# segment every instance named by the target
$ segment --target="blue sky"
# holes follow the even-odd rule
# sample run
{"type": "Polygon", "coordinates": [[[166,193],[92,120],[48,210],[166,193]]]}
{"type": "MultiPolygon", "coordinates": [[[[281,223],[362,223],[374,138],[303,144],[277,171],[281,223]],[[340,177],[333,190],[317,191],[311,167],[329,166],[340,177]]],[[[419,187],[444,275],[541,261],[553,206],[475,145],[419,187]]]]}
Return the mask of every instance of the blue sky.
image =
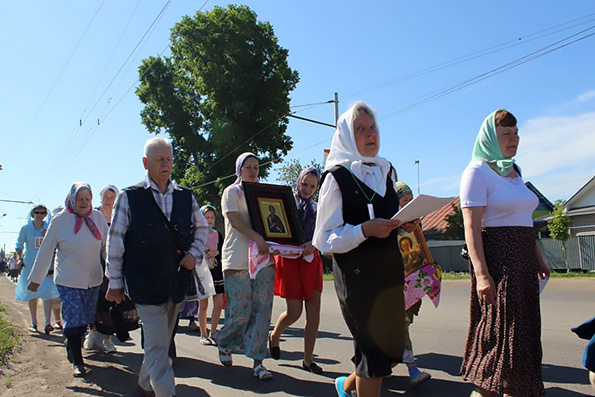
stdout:
{"type": "MultiPolygon", "coordinates": [[[[281,45],[289,50],[289,64],[300,73],[300,82],[291,97],[299,116],[334,123],[334,105],[299,106],[327,101],[338,91],[341,113],[357,100],[364,100],[377,111],[381,138],[381,154],[395,165],[400,179],[417,189],[416,159],[420,160],[421,192],[441,196],[457,196],[460,174],[468,162],[475,137],[483,118],[497,108],[507,108],[518,117],[521,141],[517,159],[526,177],[551,200],[567,199],[595,174],[595,36],[568,44],[595,31],[595,3],[575,0],[564,1],[436,2],[373,1],[365,4],[353,1],[245,1],[263,21],[271,22],[281,45]],[[491,77],[489,72],[545,48],[566,46],[491,77]],[[472,84],[432,100],[432,95],[468,81],[472,84]],[[471,80],[487,73],[485,80],[471,80]]],[[[137,68],[143,58],[161,53],[168,46],[170,29],[185,15],[193,15],[205,2],[172,0],[144,40],[140,40],[167,1],[109,0],[47,2],[41,1],[3,2],[0,15],[3,61],[0,65],[2,83],[0,137],[0,199],[42,202],[51,208],[62,203],[73,181],[89,181],[96,193],[108,182],[124,188],[141,180],[144,174],[141,161],[143,144],[150,136],[140,121],[141,104],[134,93],[138,76],[137,68]]],[[[288,132],[295,144],[286,160],[296,158],[305,163],[313,159],[322,162],[324,148],[329,148],[333,129],[291,119],[288,132]]],[[[0,202],[0,241],[10,252],[30,205],[0,202]]],[[[228,3],[212,0],[205,5],[205,11],[228,3]]]]}

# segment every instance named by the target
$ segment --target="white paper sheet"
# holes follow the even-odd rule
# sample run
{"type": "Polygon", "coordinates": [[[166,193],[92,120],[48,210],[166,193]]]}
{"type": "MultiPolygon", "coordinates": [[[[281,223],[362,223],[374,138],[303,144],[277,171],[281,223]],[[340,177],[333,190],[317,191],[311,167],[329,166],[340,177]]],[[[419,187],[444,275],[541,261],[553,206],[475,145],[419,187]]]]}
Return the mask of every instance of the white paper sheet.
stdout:
{"type": "Polygon", "coordinates": [[[421,194],[420,194],[401,209],[390,219],[397,219],[401,221],[401,223],[406,223],[420,218],[442,207],[452,201],[454,197],[442,198],[421,194]]]}

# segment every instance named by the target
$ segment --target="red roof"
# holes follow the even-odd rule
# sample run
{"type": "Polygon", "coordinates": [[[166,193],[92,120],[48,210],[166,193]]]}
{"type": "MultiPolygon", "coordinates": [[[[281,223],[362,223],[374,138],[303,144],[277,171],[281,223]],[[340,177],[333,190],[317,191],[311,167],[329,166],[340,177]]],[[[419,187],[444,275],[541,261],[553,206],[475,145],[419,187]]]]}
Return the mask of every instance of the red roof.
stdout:
{"type": "Polygon", "coordinates": [[[447,204],[439,209],[425,216],[422,220],[422,228],[424,233],[428,236],[439,234],[443,234],[445,232],[448,225],[445,219],[448,215],[454,214],[453,205],[460,208],[460,197],[455,197],[452,201],[447,204]]]}

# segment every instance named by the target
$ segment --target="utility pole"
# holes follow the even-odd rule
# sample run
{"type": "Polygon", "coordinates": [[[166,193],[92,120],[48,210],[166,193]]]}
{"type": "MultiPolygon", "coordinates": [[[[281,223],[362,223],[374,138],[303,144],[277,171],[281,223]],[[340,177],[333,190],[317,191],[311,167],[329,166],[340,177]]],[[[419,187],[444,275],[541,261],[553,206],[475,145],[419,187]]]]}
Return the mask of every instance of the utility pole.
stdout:
{"type": "Polygon", "coordinates": [[[418,159],[419,160],[415,160],[414,165],[417,165],[417,188],[418,186],[417,192],[419,196],[420,192],[420,160],[418,159]]]}
{"type": "Polygon", "coordinates": [[[335,126],[336,128],[339,116],[339,104],[338,93],[336,92],[334,92],[334,96],[335,114],[335,126]]]}

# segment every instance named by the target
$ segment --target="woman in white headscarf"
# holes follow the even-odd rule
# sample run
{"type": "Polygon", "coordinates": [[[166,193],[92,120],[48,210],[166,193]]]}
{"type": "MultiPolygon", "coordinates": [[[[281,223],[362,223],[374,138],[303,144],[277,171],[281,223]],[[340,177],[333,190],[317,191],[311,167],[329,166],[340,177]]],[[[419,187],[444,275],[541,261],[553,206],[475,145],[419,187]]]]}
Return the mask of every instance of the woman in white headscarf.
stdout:
{"type": "MultiPolygon", "coordinates": [[[[360,101],[344,113],[340,118],[332,141],[330,153],[325,166],[326,176],[321,187],[313,244],[324,253],[333,255],[333,266],[335,286],[344,318],[354,338],[356,371],[347,377],[343,376],[335,380],[338,396],[347,397],[356,387],[358,396],[379,396],[383,377],[391,375],[391,365],[402,361],[404,345],[405,317],[403,292],[404,274],[402,261],[397,244],[397,228],[401,226],[400,221],[389,219],[398,211],[399,203],[395,187],[396,173],[388,161],[378,156],[379,146],[379,135],[373,111],[360,101]]],[[[412,231],[415,226],[411,223],[402,226],[405,230],[412,231]]]]}
{"type": "Polygon", "coordinates": [[[222,250],[222,267],[224,274],[226,301],[224,326],[213,337],[218,346],[220,362],[225,366],[232,366],[232,351],[245,351],[246,356],[253,360],[253,375],[261,380],[272,380],[273,374],[264,367],[263,363],[267,350],[267,338],[271,319],[274,291],[275,267],[272,259],[267,266],[259,271],[254,280],[250,278],[248,267],[248,253],[250,241],[254,241],[257,245],[260,254],[269,253],[269,247],[264,238],[252,229],[245,196],[241,182],[258,182],[259,170],[259,159],[252,153],[246,152],[236,158],[236,181],[225,189],[222,196],[221,207],[225,222],[225,237],[222,250]]]}
{"type": "MultiPolygon", "coordinates": [[[[117,351],[112,340],[112,335],[117,335],[118,339],[123,342],[130,339],[129,332],[127,332],[138,328],[138,314],[133,303],[129,298],[119,304],[105,300],[105,295],[108,288],[109,280],[104,276],[99,291],[94,323],[91,327],[84,341],[83,346],[85,350],[92,350],[96,343],[96,339],[99,333],[102,348],[107,353],[112,353],[117,351]]],[[[94,208],[103,214],[106,223],[108,227],[111,225],[112,213],[116,198],[119,192],[118,188],[112,184],[108,184],[102,188],[99,194],[101,205],[94,208]]],[[[105,260],[102,258],[101,263],[104,270],[105,268],[105,260]]]]}

